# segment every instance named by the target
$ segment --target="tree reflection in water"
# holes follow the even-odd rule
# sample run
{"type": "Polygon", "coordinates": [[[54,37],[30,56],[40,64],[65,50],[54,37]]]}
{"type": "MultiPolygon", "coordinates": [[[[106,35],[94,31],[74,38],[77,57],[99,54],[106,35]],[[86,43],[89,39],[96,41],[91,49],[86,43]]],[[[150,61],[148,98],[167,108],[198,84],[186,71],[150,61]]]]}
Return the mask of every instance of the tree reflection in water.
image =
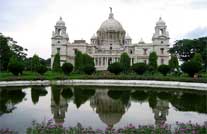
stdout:
{"type": "Polygon", "coordinates": [[[95,94],[95,89],[88,87],[90,88],[86,87],[80,87],[76,86],[78,87],[74,87],[74,103],[76,104],[77,108],[78,108],[88,100],[95,94]]]}
{"type": "Polygon", "coordinates": [[[24,98],[26,94],[24,93],[26,92],[23,92],[21,87],[8,87],[4,88],[0,88],[0,116],[6,113],[10,113],[15,109],[15,105],[23,101],[24,98]]]}
{"type": "MultiPolygon", "coordinates": [[[[76,106],[78,108],[83,104],[88,101],[90,101],[90,105],[95,112],[99,115],[100,120],[110,127],[112,127],[120,121],[122,117],[127,111],[131,107],[131,102],[142,103],[147,103],[152,110],[154,117],[156,126],[158,126],[166,121],[168,114],[170,104],[174,107],[179,111],[189,111],[203,113],[207,114],[207,92],[196,91],[188,90],[172,90],[164,89],[148,88],[114,87],[95,87],[77,86],[73,87],[69,86],[51,86],[51,111],[53,115],[54,120],[57,125],[63,125],[65,118],[65,114],[68,108],[68,103],[69,101],[73,102],[76,106]]],[[[26,94],[21,89],[21,87],[15,87],[11,88],[7,87],[8,88],[0,88],[0,116],[6,113],[10,113],[15,109],[15,105],[23,101],[26,94]]],[[[31,96],[33,104],[37,104],[40,96],[46,96],[48,90],[41,86],[31,87],[31,96]]]]}
{"type": "Polygon", "coordinates": [[[46,87],[40,86],[33,86],[35,87],[31,87],[31,96],[33,104],[34,104],[38,103],[40,95],[41,96],[45,96],[47,93],[46,89],[44,88],[46,87]]]}

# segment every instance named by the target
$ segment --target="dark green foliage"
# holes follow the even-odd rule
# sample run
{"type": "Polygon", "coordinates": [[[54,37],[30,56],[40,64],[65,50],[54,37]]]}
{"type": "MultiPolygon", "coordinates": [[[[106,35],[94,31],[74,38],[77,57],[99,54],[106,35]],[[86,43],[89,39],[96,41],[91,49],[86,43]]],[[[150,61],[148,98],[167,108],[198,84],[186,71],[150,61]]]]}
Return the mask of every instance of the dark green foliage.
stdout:
{"type": "Polygon", "coordinates": [[[176,41],[176,43],[172,46],[174,47],[170,48],[169,52],[173,54],[176,54],[180,60],[185,61],[189,61],[193,57],[195,53],[200,53],[202,57],[204,65],[204,68],[207,69],[207,37],[201,37],[203,38],[193,39],[194,40],[189,39],[185,39],[176,41]]]}
{"type": "Polygon", "coordinates": [[[192,60],[187,62],[186,62],[181,65],[181,70],[186,73],[191,77],[194,77],[194,74],[199,72],[200,70],[201,72],[202,67],[201,63],[200,63],[196,61],[192,60]]]}
{"type": "Polygon", "coordinates": [[[171,59],[169,61],[169,65],[172,72],[177,71],[179,71],[179,65],[177,57],[175,55],[171,55],[171,59]]]}
{"type": "Polygon", "coordinates": [[[144,90],[139,91],[139,90],[136,91],[131,94],[132,99],[136,101],[141,102],[147,101],[148,95],[144,90]]]}
{"type": "Polygon", "coordinates": [[[147,65],[144,63],[136,63],[132,65],[132,68],[134,72],[140,75],[144,74],[147,70],[147,65]]]}
{"type": "Polygon", "coordinates": [[[9,58],[10,58],[12,53],[11,52],[9,45],[8,47],[8,42],[7,38],[1,35],[0,36],[0,71],[6,71],[7,69],[8,64],[9,62],[9,58]]]}
{"type": "Polygon", "coordinates": [[[14,56],[20,60],[23,61],[26,59],[27,54],[24,52],[28,50],[18,45],[17,46],[17,42],[13,40],[13,39],[9,37],[5,37],[4,35],[0,34],[0,71],[6,71],[8,66],[9,60],[12,57],[10,56],[14,56]]]}
{"type": "Polygon", "coordinates": [[[122,53],[120,59],[120,63],[123,69],[123,70],[125,73],[129,70],[130,66],[130,58],[127,53],[122,53]]]}
{"type": "Polygon", "coordinates": [[[96,67],[95,69],[94,65],[93,65],[87,64],[89,65],[85,65],[83,68],[84,73],[90,75],[96,71],[96,67]]]}
{"type": "Polygon", "coordinates": [[[57,86],[51,86],[51,90],[53,99],[56,105],[59,105],[60,103],[61,91],[61,87],[57,86]]]}
{"type": "Polygon", "coordinates": [[[38,103],[40,95],[41,96],[45,96],[47,94],[47,90],[46,92],[45,87],[39,86],[35,86],[37,87],[32,87],[31,90],[31,95],[32,101],[34,104],[38,103]]]}
{"type": "Polygon", "coordinates": [[[37,72],[37,70],[40,65],[40,61],[39,56],[35,54],[32,58],[32,71],[37,72]]]}
{"type": "Polygon", "coordinates": [[[149,65],[148,63],[150,71],[153,72],[157,70],[157,60],[158,58],[156,52],[151,52],[149,56],[149,65]]]}
{"type": "Polygon", "coordinates": [[[95,68],[94,59],[90,56],[87,54],[83,54],[78,50],[76,50],[75,53],[75,71],[79,72],[83,72],[87,74],[93,74],[91,73],[95,72],[95,68]]]}
{"type": "Polygon", "coordinates": [[[61,70],[60,61],[60,57],[59,53],[57,53],[54,58],[52,70],[55,72],[60,72],[61,70]]]}
{"type": "Polygon", "coordinates": [[[203,62],[203,61],[202,57],[200,53],[195,53],[192,59],[193,60],[202,64],[203,62]]]}
{"type": "Polygon", "coordinates": [[[74,66],[76,71],[80,71],[83,64],[83,58],[82,54],[79,50],[75,50],[75,66],[74,66]]]}
{"type": "Polygon", "coordinates": [[[77,108],[78,108],[83,104],[95,94],[95,90],[91,89],[87,89],[84,87],[74,87],[74,103],[76,104],[77,108]]]}
{"type": "Polygon", "coordinates": [[[162,64],[164,65],[160,65],[158,68],[158,71],[165,76],[170,72],[170,68],[169,65],[162,64]]]}
{"type": "Polygon", "coordinates": [[[63,71],[66,75],[71,73],[73,70],[73,65],[70,63],[63,63],[62,68],[63,71]]]}
{"type": "Polygon", "coordinates": [[[153,93],[149,95],[148,99],[149,105],[152,109],[156,107],[157,103],[157,96],[153,93]]]}
{"type": "Polygon", "coordinates": [[[73,95],[73,93],[70,87],[64,87],[62,93],[61,93],[63,97],[67,100],[69,100],[73,95]]]}
{"type": "Polygon", "coordinates": [[[18,76],[18,75],[23,73],[24,67],[24,65],[22,61],[17,59],[15,56],[12,56],[9,61],[8,65],[8,69],[9,71],[10,72],[15,75],[18,76]]]}
{"type": "Polygon", "coordinates": [[[48,71],[46,70],[48,70],[46,66],[42,64],[40,64],[37,68],[37,72],[42,75],[48,71]]]}
{"type": "Polygon", "coordinates": [[[116,75],[122,72],[123,70],[123,69],[120,63],[118,62],[114,62],[116,63],[113,63],[109,65],[107,70],[110,72],[115,74],[116,75]]]}

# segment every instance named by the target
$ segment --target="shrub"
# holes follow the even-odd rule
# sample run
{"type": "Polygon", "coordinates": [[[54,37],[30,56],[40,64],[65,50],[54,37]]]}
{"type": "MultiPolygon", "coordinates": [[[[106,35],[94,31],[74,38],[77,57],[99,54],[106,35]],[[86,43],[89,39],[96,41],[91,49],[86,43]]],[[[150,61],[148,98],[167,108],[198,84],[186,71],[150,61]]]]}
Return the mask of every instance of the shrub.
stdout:
{"type": "Polygon", "coordinates": [[[88,64],[87,66],[86,64],[83,68],[84,73],[86,73],[86,74],[90,75],[96,71],[95,67],[93,65],[88,64]]]}
{"type": "Polygon", "coordinates": [[[149,59],[149,64],[148,64],[151,69],[150,68],[150,72],[151,70],[152,72],[157,70],[157,57],[158,59],[156,52],[152,52],[151,54],[150,52],[149,59]]]}
{"type": "Polygon", "coordinates": [[[40,64],[37,68],[37,72],[42,75],[46,72],[47,72],[47,67],[44,65],[40,64]]]}
{"type": "Polygon", "coordinates": [[[169,63],[168,63],[172,72],[177,71],[179,71],[179,65],[177,57],[174,55],[172,55],[170,61],[169,59],[169,63]]]}
{"type": "Polygon", "coordinates": [[[200,53],[195,53],[192,59],[193,60],[202,64],[203,62],[203,61],[202,57],[200,53]]]}
{"type": "Polygon", "coordinates": [[[181,70],[186,73],[191,77],[193,77],[195,73],[198,73],[202,68],[202,67],[201,63],[200,63],[196,61],[193,60],[186,62],[181,65],[181,70]]]}
{"type": "Polygon", "coordinates": [[[144,63],[135,63],[137,64],[133,64],[132,67],[133,71],[138,74],[140,75],[144,74],[147,70],[147,65],[144,63]]]}
{"type": "Polygon", "coordinates": [[[73,65],[70,63],[65,63],[62,65],[62,69],[65,74],[70,74],[73,70],[73,65]]]}
{"type": "Polygon", "coordinates": [[[165,64],[161,65],[158,67],[158,71],[164,75],[165,77],[167,74],[168,72],[169,74],[170,70],[170,66],[168,65],[163,65],[165,64]]]}
{"type": "Polygon", "coordinates": [[[120,63],[118,62],[117,62],[110,64],[108,67],[108,71],[117,75],[118,74],[122,72],[123,70],[123,69],[120,63]]]}
{"type": "Polygon", "coordinates": [[[37,71],[40,65],[40,61],[39,56],[35,54],[32,58],[32,71],[38,72],[37,71]]]}
{"type": "MultiPolygon", "coordinates": [[[[79,72],[83,72],[87,73],[84,71],[84,69],[93,71],[91,73],[91,74],[96,70],[92,68],[95,68],[94,59],[89,55],[85,53],[83,55],[79,50],[75,50],[75,71],[79,72]]],[[[89,72],[91,71],[86,71],[89,72]]]]}
{"type": "Polygon", "coordinates": [[[18,76],[20,73],[21,75],[24,69],[24,67],[23,62],[19,61],[15,56],[12,56],[9,61],[8,66],[8,68],[9,72],[10,72],[14,75],[18,76]]]}
{"type": "Polygon", "coordinates": [[[122,53],[120,59],[120,63],[123,68],[123,70],[125,73],[129,70],[130,66],[130,58],[127,53],[122,53]]]}
{"type": "Polygon", "coordinates": [[[54,72],[60,72],[61,71],[60,62],[60,57],[59,53],[57,53],[54,58],[53,65],[52,67],[54,72]]]}

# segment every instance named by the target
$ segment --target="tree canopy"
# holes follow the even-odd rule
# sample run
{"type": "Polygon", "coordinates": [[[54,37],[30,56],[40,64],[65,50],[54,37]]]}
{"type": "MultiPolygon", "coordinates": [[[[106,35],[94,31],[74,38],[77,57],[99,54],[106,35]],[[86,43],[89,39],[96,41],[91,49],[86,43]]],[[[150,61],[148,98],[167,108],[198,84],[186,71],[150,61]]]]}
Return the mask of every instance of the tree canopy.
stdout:
{"type": "Polygon", "coordinates": [[[186,62],[184,61],[188,61],[193,58],[194,54],[196,53],[200,53],[202,57],[203,61],[204,66],[205,64],[205,70],[207,67],[207,37],[201,37],[203,38],[193,39],[185,39],[176,41],[172,48],[170,48],[169,52],[172,54],[176,54],[180,60],[186,62]]]}
{"type": "Polygon", "coordinates": [[[124,53],[122,53],[120,59],[120,63],[122,67],[124,72],[126,73],[129,69],[130,67],[130,58],[126,52],[124,53]]]}
{"type": "Polygon", "coordinates": [[[149,62],[148,66],[149,64],[149,69],[152,71],[156,71],[157,67],[157,60],[158,58],[156,52],[151,52],[149,56],[149,62]]]}

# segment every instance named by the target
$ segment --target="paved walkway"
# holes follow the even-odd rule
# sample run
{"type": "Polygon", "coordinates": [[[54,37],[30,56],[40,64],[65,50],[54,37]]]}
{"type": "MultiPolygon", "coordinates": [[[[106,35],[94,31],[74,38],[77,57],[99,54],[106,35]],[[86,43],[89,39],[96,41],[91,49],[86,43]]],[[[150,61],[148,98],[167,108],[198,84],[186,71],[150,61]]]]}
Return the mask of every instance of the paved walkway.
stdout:
{"type": "Polygon", "coordinates": [[[32,81],[1,81],[0,83],[0,87],[13,86],[27,86],[42,85],[46,86],[53,85],[83,85],[100,86],[115,86],[142,87],[151,87],[170,88],[176,88],[187,89],[206,90],[207,92],[207,83],[197,83],[185,82],[167,81],[160,81],[142,80],[107,80],[104,79],[100,80],[51,80],[53,81],[46,80],[40,81],[42,80],[32,81]]]}

